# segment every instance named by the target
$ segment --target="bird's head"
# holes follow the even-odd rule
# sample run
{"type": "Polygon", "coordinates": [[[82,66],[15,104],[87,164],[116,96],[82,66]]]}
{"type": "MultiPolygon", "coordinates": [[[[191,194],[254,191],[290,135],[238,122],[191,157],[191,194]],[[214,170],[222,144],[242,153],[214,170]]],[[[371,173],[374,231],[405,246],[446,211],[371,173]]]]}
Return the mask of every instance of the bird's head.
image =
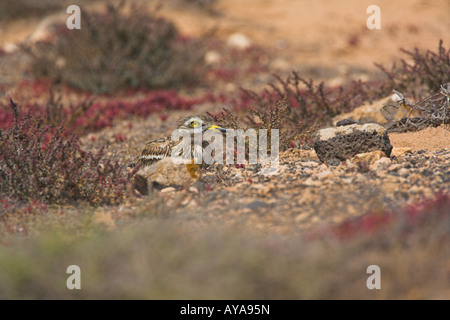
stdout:
{"type": "Polygon", "coordinates": [[[208,116],[204,115],[197,115],[193,116],[185,117],[178,121],[178,129],[187,130],[192,134],[197,133],[202,133],[208,130],[217,130],[221,132],[226,132],[226,129],[221,127],[214,124],[212,118],[208,116]]]}

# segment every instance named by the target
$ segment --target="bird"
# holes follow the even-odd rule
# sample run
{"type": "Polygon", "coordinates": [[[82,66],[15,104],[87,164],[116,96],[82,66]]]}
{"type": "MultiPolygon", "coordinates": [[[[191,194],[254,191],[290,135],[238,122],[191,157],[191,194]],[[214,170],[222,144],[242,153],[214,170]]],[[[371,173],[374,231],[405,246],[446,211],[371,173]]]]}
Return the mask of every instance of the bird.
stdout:
{"type": "Polygon", "coordinates": [[[208,130],[216,130],[222,132],[226,132],[226,129],[216,125],[213,123],[213,119],[207,115],[191,115],[193,116],[182,117],[177,123],[177,129],[184,133],[189,134],[191,139],[182,139],[179,141],[174,141],[171,136],[169,136],[153,140],[147,143],[141,153],[137,158],[137,165],[141,165],[141,168],[151,165],[165,158],[172,156],[172,152],[176,146],[180,150],[180,154],[185,149],[191,148],[189,163],[186,163],[186,167],[188,172],[193,179],[199,180],[201,176],[201,170],[197,160],[201,158],[202,153],[205,146],[206,141],[202,140],[202,145],[197,144],[194,138],[194,134],[200,133],[204,133],[208,130]],[[189,145],[182,145],[187,143],[189,145]]]}

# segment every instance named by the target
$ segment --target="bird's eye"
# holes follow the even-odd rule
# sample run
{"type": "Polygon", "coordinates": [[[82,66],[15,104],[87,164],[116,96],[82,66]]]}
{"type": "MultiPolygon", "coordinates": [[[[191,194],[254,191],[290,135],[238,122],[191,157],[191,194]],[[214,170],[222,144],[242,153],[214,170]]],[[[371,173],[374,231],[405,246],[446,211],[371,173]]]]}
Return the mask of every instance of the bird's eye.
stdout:
{"type": "Polygon", "coordinates": [[[195,128],[201,125],[200,124],[198,121],[195,120],[191,122],[191,127],[195,128]]]}

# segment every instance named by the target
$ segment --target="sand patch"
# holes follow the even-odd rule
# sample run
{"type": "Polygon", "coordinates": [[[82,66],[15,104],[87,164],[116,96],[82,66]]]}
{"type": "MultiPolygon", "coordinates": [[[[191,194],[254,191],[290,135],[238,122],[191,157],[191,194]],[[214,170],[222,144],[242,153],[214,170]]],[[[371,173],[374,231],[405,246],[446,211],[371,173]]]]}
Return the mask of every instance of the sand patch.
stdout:
{"type": "Polygon", "coordinates": [[[442,125],[438,127],[429,127],[423,130],[417,132],[397,133],[390,133],[389,136],[392,145],[396,148],[405,147],[412,148],[413,151],[422,150],[438,150],[448,148],[450,148],[450,126],[443,127],[442,125]]]}

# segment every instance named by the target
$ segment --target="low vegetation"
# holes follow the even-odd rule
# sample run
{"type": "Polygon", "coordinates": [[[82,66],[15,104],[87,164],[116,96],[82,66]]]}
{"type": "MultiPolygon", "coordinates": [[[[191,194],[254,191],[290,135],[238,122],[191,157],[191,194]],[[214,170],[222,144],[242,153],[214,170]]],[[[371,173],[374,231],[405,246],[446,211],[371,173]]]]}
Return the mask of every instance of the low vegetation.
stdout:
{"type": "Polygon", "coordinates": [[[1,161],[0,193],[2,197],[24,202],[37,201],[47,204],[64,204],[79,201],[87,202],[92,205],[118,203],[123,200],[126,194],[127,175],[124,168],[117,164],[103,159],[102,150],[94,154],[81,149],[77,136],[73,135],[67,138],[62,135],[65,131],[64,126],[56,127],[44,124],[44,118],[28,114],[21,118],[18,107],[11,99],[13,118],[11,126],[0,133],[0,156],[1,161]]]}

